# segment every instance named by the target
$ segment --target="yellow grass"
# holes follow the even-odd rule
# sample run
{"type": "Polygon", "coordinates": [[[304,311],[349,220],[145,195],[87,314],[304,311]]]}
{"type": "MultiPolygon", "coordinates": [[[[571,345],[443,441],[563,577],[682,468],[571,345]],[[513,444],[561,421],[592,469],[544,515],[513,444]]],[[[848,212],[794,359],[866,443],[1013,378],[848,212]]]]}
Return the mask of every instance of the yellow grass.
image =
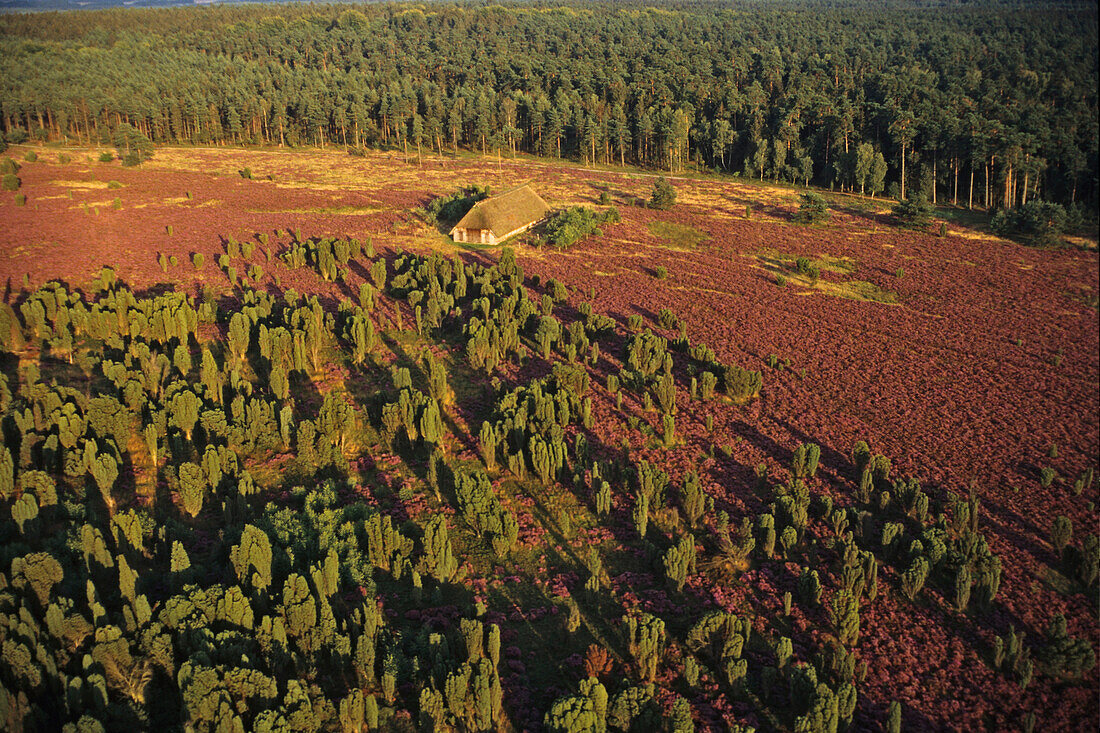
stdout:
{"type": "Polygon", "coordinates": [[[54,180],[50,182],[54,185],[67,188],[82,189],[108,189],[108,182],[95,180],[88,181],[74,180],[54,180]]]}

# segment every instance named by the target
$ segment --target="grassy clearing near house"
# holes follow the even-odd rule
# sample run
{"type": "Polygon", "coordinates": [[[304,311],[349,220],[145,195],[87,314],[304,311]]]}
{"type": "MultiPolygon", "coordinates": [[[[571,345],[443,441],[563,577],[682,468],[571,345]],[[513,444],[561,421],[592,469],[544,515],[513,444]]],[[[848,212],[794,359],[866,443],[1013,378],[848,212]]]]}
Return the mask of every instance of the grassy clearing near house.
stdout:
{"type": "Polygon", "coordinates": [[[689,226],[668,222],[657,221],[649,223],[648,228],[653,235],[665,241],[660,245],[672,249],[693,250],[709,239],[709,235],[689,226]]]}

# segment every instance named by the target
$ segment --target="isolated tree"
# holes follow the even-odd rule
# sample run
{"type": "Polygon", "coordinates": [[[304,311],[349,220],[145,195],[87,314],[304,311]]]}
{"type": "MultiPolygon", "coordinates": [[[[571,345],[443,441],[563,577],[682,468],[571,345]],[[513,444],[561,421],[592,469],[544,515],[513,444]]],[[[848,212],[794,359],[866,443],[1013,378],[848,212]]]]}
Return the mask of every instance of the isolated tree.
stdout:
{"type": "Polygon", "coordinates": [[[654,186],[649,203],[650,208],[661,210],[667,210],[672,208],[676,202],[676,189],[663,177],[658,177],[654,186]]]}
{"type": "Polygon", "coordinates": [[[113,143],[119,158],[123,160],[124,165],[136,165],[153,156],[153,144],[146,135],[128,123],[122,122],[116,129],[112,138],[113,143]]]}

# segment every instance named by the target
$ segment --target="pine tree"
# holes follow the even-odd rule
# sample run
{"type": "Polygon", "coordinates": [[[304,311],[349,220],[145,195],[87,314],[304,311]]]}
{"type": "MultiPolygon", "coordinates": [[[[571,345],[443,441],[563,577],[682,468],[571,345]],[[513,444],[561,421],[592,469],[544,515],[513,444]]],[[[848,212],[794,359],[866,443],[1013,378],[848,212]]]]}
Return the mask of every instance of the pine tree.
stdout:
{"type": "Polygon", "coordinates": [[[191,354],[186,345],[182,343],[176,346],[173,355],[173,364],[183,377],[187,377],[191,370],[192,366],[191,354]]]}
{"type": "Polygon", "coordinates": [[[636,495],[636,502],[633,510],[632,517],[635,528],[641,538],[645,538],[647,529],[649,508],[649,501],[647,497],[644,493],[640,492],[636,495]]]}
{"type": "Polygon", "coordinates": [[[201,511],[206,489],[206,481],[201,468],[197,465],[192,463],[182,463],[179,468],[179,478],[180,496],[183,510],[193,518],[201,511]]]}
{"type": "Polygon", "coordinates": [[[692,527],[696,526],[704,512],[706,503],[706,495],[701,486],[697,472],[691,471],[686,474],[681,499],[681,504],[686,520],[692,527]]]}
{"type": "Polygon", "coordinates": [[[429,521],[425,528],[424,540],[425,562],[433,577],[442,582],[450,580],[455,574],[458,564],[453,554],[449,537],[446,521],[443,515],[435,515],[429,521]]]}
{"type": "Polygon", "coordinates": [[[270,541],[266,533],[252,525],[246,525],[241,536],[240,543],[231,549],[230,558],[237,577],[242,586],[262,590],[268,588],[272,582],[272,569],[273,553],[270,541]]]}
{"type": "Polygon", "coordinates": [[[656,676],[657,667],[663,652],[665,637],[665,625],[663,620],[644,612],[638,616],[624,616],[623,621],[626,632],[629,652],[637,665],[640,677],[646,681],[653,681],[656,676]]]}
{"type": "Polygon", "coordinates": [[[11,454],[6,446],[0,445],[0,499],[6,500],[12,496],[15,490],[14,473],[14,466],[11,454]]]}
{"type": "Polygon", "coordinates": [[[241,313],[234,313],[229,322],[228,343],[230,350],[237,361],[243,361],[249,348],[250,340],[250,326],[248,317],[241,313]]]}

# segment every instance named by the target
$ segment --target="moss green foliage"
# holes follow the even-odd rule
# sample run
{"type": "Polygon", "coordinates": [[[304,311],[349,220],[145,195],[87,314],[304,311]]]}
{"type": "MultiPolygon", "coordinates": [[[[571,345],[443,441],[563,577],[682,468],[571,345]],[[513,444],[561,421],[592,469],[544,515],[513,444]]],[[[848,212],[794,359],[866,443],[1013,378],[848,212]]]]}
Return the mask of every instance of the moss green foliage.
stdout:
{"type": "Polygon", "coordinates": [[[7,191],[16,191],[21,187],[21,182],[17,175],[13,173],[4,173],[0,182],[0,189],[7,191]]]}
{"type": "Polygon", "coordinates": [[[617,209],[612,208],[601,212],[582,206],[574,206],[554,213],[549,217],[544,226],[546,242],[559,249],[565,249],[590,236],[602,236],[601,225],[618,223],[620,219],[617,209]]]}
{"type": "Polygon", "coordinates": [[[1058,242],[1063,231],[1067,228],[1068,218],[1066,210],[1061,204],[1038,200],[1032,200],[1018,207],[1000,210],[994,216],[990,225],[992,230],[998,235],[1013,238],[1032,245],[1050,245],[1058,242]]]}
{"type": "Polygon", "coordinates": [[[896,220],[903,226],[916,229],[922,229],[931,223],[933,209],[923,194],[915,193],[911,197],[901,201],[893,207],[892,212],[896,220]]]}
{"type": "Polygon", "coordinates": [[[658,177],[654,185],[649,201],[649,207],[654,209],[663,210],[671,209],[676,204],[676,190],[668,180],[663,177],[658,177]]]}
{"type": "Polygon", "coordinates": [[[473,186],[457,190],[448,195],[434,198],[417,211],[429,224],[448,227],[458,222],[472,207],[476,202],[484,199],[490,195],[491,191],[489,186],[473,186]]]}
{"type": "Polygon", "coordinates": [[[623,621],[629,652],[637,667],[639,675],[643,680],[653,681],[665,646],[665,625],[663,620],[646,613],[635,616],[624,616],[623,621]]]}
{"type": "Polygon", "coordinates": [[[800,195],[800,199],[798,211],[795,215],[795,220],[801,223],[812,224],[822,223],[826,221],[830,218],[830,214],[827,202],[821,195],[814,192],[807,192],[800,195]]]}

